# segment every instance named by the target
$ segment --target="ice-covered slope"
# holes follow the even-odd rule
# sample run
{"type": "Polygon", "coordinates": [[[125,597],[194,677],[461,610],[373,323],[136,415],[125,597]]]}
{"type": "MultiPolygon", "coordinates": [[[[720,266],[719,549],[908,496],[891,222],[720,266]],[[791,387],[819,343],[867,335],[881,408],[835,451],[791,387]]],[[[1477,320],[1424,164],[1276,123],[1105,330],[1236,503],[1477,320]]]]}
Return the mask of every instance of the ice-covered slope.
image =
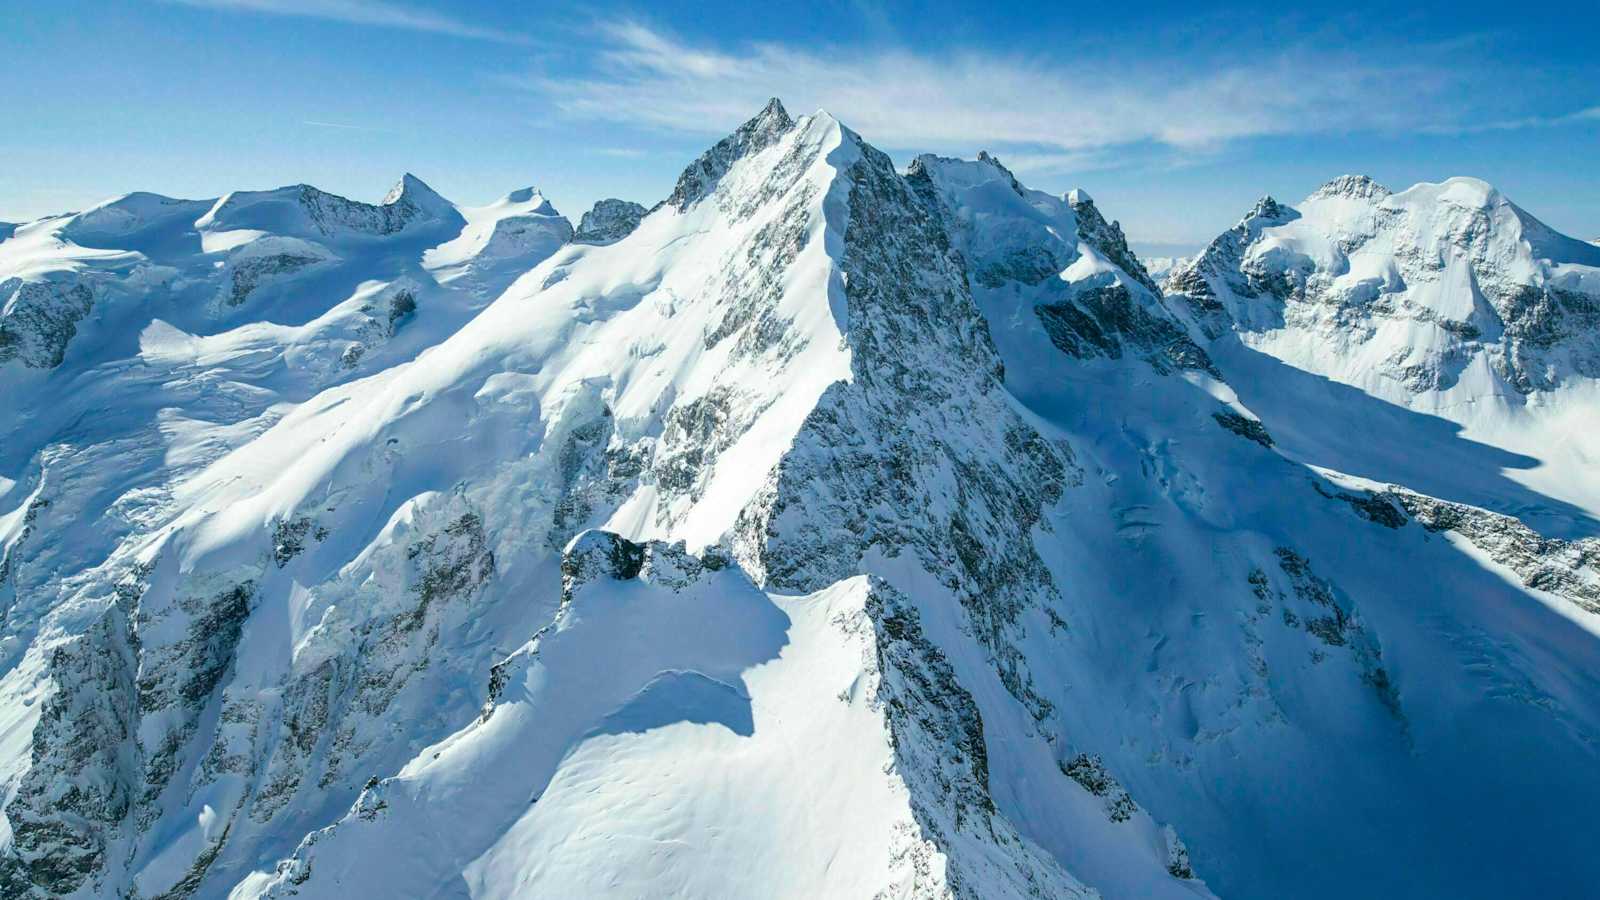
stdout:
{"type": "Polygon", "coordinates": [[[1265,197],[1245,219],[1170,277],[1167,285],[1211,339],[1241,391],[1262,390],[1249,401],[1280,418],[1288,449],[1314,462],[1382,479],[1428,483],[1463,500],[1542,518],[1548,527],[1568,533],[1594,533],[1581,511],[1600,509],[1600,479],[1588,438],[1600,425],[1600,249],[1552,231],[1486,183],[1468,177],[1416,186],[1397,194],[1362,176],[1342,176],[1319,189],[1294,209],[1265,197]],[[1484,491],[1484,468],[1506,469],[1519,489],[1484,491]],[[1465,469],[1465,477],[1452,484],[1451,472],[1465,469]]]}
{"type": "MultiPolygon", "coordinates": [[[[68,219],[0,244],[0,259],[51,259],[29,283],[107,276],[118,302],[95,301],[58,365],[0,369],[29,399],[3,409],[0,680],[1,888],[19,896],[527,896],[1206,897],[1485,896],[1582,891],[1595,779],[1597,551],[1418,485],[1367,482],[1279,452],[1278,427],[1234,381],[1227,345],[1166,296],[1085,192],[1054,197],[1025,188],[996,160],[919,159],[907,173],[824,112],[794,120],[775,102],[687,167],[669,198],[647,213],[613,206],[542,261],[478,260],[501,234],[543,249],[561,226],[531,191],[478,211],[446,205],[408,182],[381,208],[250,195],[173,211],[159,241],[87,244],[62,236],[68,219]],[[132,278],[142,259],[214,261],[266,241],[256,254],[314,257],[240,304],[192,308],[179,288],[132,278]],[[360,314],[399,327],[347,365],[340,323],[360,314]],[[134,338],[94,317],[126,308],[134,338]]],[[[233,282],[211,274],[194,293],[215,298],[233,282]]],[[[168,207],[154,200],[129,215],[158,219],[168,207]]]]}

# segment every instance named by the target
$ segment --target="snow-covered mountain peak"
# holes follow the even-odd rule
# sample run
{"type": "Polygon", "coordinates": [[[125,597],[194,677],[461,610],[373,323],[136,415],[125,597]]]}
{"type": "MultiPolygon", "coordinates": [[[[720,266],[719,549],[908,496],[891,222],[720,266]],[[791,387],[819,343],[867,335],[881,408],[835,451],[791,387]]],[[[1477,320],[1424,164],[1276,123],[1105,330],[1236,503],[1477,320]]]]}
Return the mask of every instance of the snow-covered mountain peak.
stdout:
{"type": "Polygon", "coordinates": [[[489,206],[504,208],[515,207],[524,212],[534,212],[542,214],[554,214],[555,210],[548,200],[537,187],[529,186],[509,192],[489,206]]]}
{"type": "Polygon", "coordinates": [[[416,227],[433,226],[444,228],[460,225],[462,219],[455,207],[413,176],[407,175],[391,190],[382,203],[375,205],[350,200],[304,184],[263,191],[237,191],[220,198],[210,211],[193,224],[202,231],[249,230],[322,239],[354,236],[385,237],[416,227]]]}
{"type": "Polygon", "coordinates": [[[1251,230],[1273,225],[1298,217],[1298,211],[1278,201],[1270,195],[1263,195],[1252,208],[1240,221],[1236,228],[1251,230]]]}
{"type": "Polygon", "coordinates": [[[134,192],[110,199],[75,215],[62,232],[72,238],[88,242],[109,240],[151,227],[179,216],[192,220],[210,207],[210,201],[182,200],[148,192],[134,192]]]}
{"type": "Polygon", "coordinates": [[[1318,188],[1307,200],[1319,197],[1341,197],[1353,199],[1378,200],[1390,195],[1392,191],[1368,176],[1362,175],[1343,175],[1329,181],[1318,188]]]}
{"type": "Polygon", "coordinates": [[[682,212],[709,192],[732,164],[743,157],[759,152],[775,143],[796,125],[777,97],[773,97],[761,111],[711,148],[684,170],[673,191],[665,203],[682,212]]]}
{"type": "Polygon", "coordinates": [[[1509,205],[1509,202],[1495,186],[1484,180],[1472,177],[1456,176],[1439,183],[1418,183],[1395,199],[1399,205],[1417,207],[1448,205],[1468,210],[1489,211],[1509,205]]]}
{"type": "Polygon", "coordinates": [[[1588,245],[1556,233],[1514,205],[1490,184],[1475,178],[1453,178],[1391,194],[1366,178],[1344,176],[1315,191],[1297,210],[1265,198],[1241,223],[1168,279],[1171,289],[1196,301],[1203,319],[1220,311],[1209,300],[1219,296],[1237,326],[1254,335],[1320,320],[1329,335],[1370,344],[1375,334],[1348,327],[1355,321],[1406,320],[1414,324],[1393,330],[1369,351],[1382,358],[1339,353],[1341,364],[1377,377],[1387,370],[1413,393],[1449,390],[1462,383],[1468,360],[1479,356],[1487,367],[1464,387],[1478,397],[1496,395],[1500,383],[1519,393],[1551,388],[1569,376],[1600,376],[1591,323],[1600,320],[1592,298],[1600,295],[1600,256],[1588,245]]]}
{"type": "Polygon", "coordinates": [[[778,97],[772,97],[758,114],[742,126],[736,134],[743,132],[750,134],[765,133],[771,137],[775,137],[793,126],[793,120],[778,97]]]}
{"type": "Polygon", "coordinates": [[[1559,462],[1523,476],[1557,497],[1600,497],[1600,480],[1594,477],[1572,423],[1600,382],[1600,251],[1544,225],[1484,180],[1458,177],[1386,194],[1368,182],[1345,177],[1313,193],[1297,208],[1259,205],[1239,226],[1218,237],[1200,256],[1171,272],[1166,286],[1212,339],[1225,345],[1236,340],[1256,355],[1233,353],[1238,365],[1272,359],[1353,387],[1387,402],[1455,422],[1492,441],[1513,441],[1520,452],[1559,462]]]}
{"type": "Polygon", "coordinates": [[[389,206],[409,204],[425,214],[432,216],[445,216],[456,206],[441,196],[428,185],[411,173],[405,173],[402,177],[383,199],[380,205],[389,206]]]}

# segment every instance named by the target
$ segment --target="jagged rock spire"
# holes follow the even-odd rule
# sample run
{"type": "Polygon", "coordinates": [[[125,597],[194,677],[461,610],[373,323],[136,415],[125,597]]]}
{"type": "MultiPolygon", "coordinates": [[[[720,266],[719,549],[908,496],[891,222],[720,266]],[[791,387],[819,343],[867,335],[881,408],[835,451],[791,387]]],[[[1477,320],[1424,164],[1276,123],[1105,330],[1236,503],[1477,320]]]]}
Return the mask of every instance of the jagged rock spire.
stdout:
{"type": "Polygon", "coordinates": [[[793,121],[778,98],[774,97],[758,114],[711,148],[682,173],[672,194],[665,203],[682,212],[710,191],[736,160],[768,147],[795,126],[793,121]]]}
{"type": "Polygon", "coordinates": [[[1078,231],[1080,239],[1090,244],[1154,294],[1160,296],[1161,290],[1142,263],[1128,246],[1126,237],[1118,222],[1106,220],[1088,193],[1081,188],[1076,188],[1066,194],[1065,199],[1078,220],[1078,231]]]}
{"type": "Polygon", "coordinates": [[[1279,224],[1299,217],[1299,213],[1292,207],[1281,203],[1269,195],[1263,195],[1237,225],[1235,229],[1249,230],[1251,226],[1256,224],[1269,225],[1279,224]]]}

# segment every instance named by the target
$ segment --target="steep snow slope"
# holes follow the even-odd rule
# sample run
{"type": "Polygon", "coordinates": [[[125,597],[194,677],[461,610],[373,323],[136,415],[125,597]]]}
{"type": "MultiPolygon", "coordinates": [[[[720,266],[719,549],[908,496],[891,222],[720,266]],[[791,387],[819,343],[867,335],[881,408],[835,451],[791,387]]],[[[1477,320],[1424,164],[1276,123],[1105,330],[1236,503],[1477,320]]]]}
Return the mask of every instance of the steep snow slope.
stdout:
{"type": "Polygon", "coordinates": [[[489,299],[533,263],[550,255],[573,237],[573,228],[535,188],[524,188],[482,208],[459,208],[467,223],[457,237],[427,251],[423,256],[423,264],[442,284],[464,279],[489,299]]]}
{"type": "MultiPolygon", "coordinates": [[[[1055,315],[1059,299],[1098,296],[1077,273],[1098,270],[1101,251],[1080,235],[1106,232],[1079,194],[1075,222],[1054,218],[1049,228],[1061,275],[986,283],[998,242],[970,241],[960,247],[975,275],[973,289],[1005,364],[1007,389],[1076,449],[1085,482],[1044,519],[1050,531],[1033,539],[1063,589],[1062,628],[1028,635],[1020,648],[1052,709],[1065,757],[1096,754],[1139,803],[1180,828],[1198,870],[1224,896],[1341,896],[1356,888],[1387,896],[1486,896],[1529,889],[1530,878],[1557,894],[1580,880],[1572,834],[1586,830],[1570,796],[1594,796],[1597,785],[1582,772],[1592,760],[1597,709],[1586,696],[1593,686],[1595,550],[1545,541],[1512,522],[1459,506],[1441,519],[1414,495],[1303,468],[1275,452],[1276,420],[1259,421],[1205,365],[1169,366],[1161,356],[1140,362],[1060,338],[1060,323],[1075,323],[1074,334],[1109,333],[1103,314],[1055,315]],[[1458,854],[1496,859],[1490,870],[1453,866],[1458,854]],[[1515,835],[1482,825],[1515,818],[1515,835]]],[[[951,219],[1008,232],[1063,204],[1022,188],[993,161],[927,166],[951,219]]],[[[1056,824],[1058,812],[1030,779],[994,792],[1020,826],[1091,884],[1111,884],[1100,848],[1056,824]]],[[[1026,773],[1027,767],[990,748],[994,772],[1026,773]]],[[[1151,294],[1140,308],[1160,322],[1165,307],[1151,294]]],[[[1148,326],[1121,334],[1171,334],[1167,326],[1148,326]]]]}
{"type": "Polygon", "coordinates": [[[1573,895],[1586,884],[1587,810],[1600,796],[1594,758],[1600,546],[1557,539],[1428,484],[1371,482],[1286,451],[1267,381],[1234,376],[1234,311],[1199,331],[1193,299],[1166,297],[1088,195],[1028,191],[996,160],[918,159],[907,173],[823,112],[793,121],[776,101],[687,167],[671,196],[649,212],[609,205],[573,233],[530,191],[480,210],[453,207],[409,179],[376,208],[295,189],[185,206],[129,203],[142,243],[73,239],[68,218],[22,228],[0,251],[25,281],[100,289],[56,366],[0,368],[29,398],[1,411],[0,536],[4,538],[0,761],[5,786],[0,885],[16,896],[567,895],[1006,897],[1269,897],[1573,895]],[[385,329],[346,369],[356,313],[385,329]],[[133,278],[145,263],[195,273],[196,285],[133,278]],[[97,319],[124,309],[138,342],[97,319]],[[501,240],[529,254],[517,263],[484,252],[501,240]]]}
{"type": "Polygon", "coordinates": [[[1553,532],[1595,534],[1592,511],[1600,508],[1600,477],[1588,438],[1600,425],[1600,249],[1550,230],[1484,182],[1461,177],[1395,194],[1363,176],[1343,176],[1320,188],[1295,209],[1266,198],[1239,224],[1170,276],[1168,284],[1211,338],[1241,390],[1265,386],[1246,399],[1264,415],[1278,419],[1285,449],[1310,461],[1537,518],[1553,532]]]}

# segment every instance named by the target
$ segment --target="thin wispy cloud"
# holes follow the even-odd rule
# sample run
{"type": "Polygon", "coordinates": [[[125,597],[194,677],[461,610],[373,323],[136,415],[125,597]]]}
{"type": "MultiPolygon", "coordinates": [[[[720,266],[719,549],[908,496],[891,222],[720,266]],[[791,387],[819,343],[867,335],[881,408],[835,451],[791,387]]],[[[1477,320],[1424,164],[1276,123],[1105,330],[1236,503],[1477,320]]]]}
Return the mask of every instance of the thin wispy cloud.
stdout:
{"type": "Polygon", "coordinates": [[[1600,123],[1600,106],[1594,106],[1566,114],[1549,116],[1528,116],[1474,123],[1470,122],[1457,125],[1427,129],[1433,133],[1450,134],[1466,134],[1499,131],[1515,131],[1596,123],[1600,123]]]}
{"type": "Polygon", "coordinates": [[[374,133],[386,130],[361,125],[317,120],[302,120],[301,124],[312,127],[346,131],[374,133]]]}
{"type": "Polygon", "coordinates": [[[353,24],[425,32],[462,38],[517,44],[532,43],[528,36],[473,24],[456,18],[417,7],[378,0],[165,0],[182,5],[203,8],[280,16],[318,19],[353,24]]]}
{"type": "Polygon", "coordinates": [[[1200,50],[1185,58],[1158,56],[1131,63],[1129,52],[1098,59],[1067,51],[1041,58],[962,50],[945,53],[759,43],[732,50],[708,49],[640,23],[600,25],[594,66],[586,76],[536,74],[512,79],[568,115],[690,133],[717,133],[751,114],[771,95],[781,96],[794,112],[822,107],[884,147],[1019,148],[1017,168],[1038,171],[1103,167],[1106,149],[1146,144],[1182,153],[1207,150],[1240,139],[1296,135],[1470,127],[1474,113],[1472,85],[1485,74],[1453,64],[1451,46],[1415,47],[1402,56],[1381,48],[1329,49],[1306,45],[1207,56],[1200,50]]]}

